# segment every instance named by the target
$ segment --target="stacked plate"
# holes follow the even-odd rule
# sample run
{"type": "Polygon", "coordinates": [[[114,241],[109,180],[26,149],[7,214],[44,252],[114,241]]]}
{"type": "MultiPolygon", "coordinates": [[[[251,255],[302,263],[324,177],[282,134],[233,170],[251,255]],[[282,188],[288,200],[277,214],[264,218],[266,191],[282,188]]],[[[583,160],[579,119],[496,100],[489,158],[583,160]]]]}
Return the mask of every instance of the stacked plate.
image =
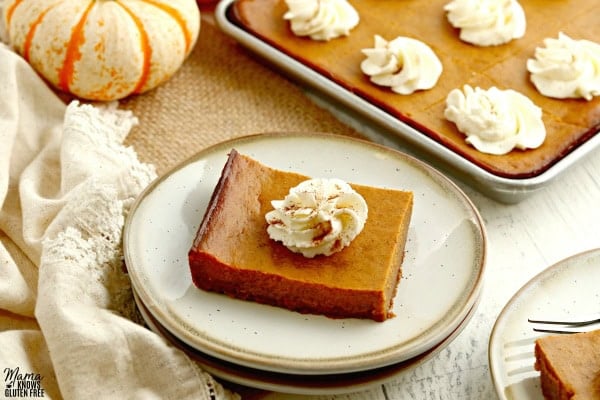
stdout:
{"type": "Polygon", "coordinates": [[[304,394],[349,392],[377,384],[410,371],[449,344],[468,323],[478,303],[484,270],[486,247],[485,231],[477,210],[460,189],[438,172],[420,161],[391,149],[368,142],[335,135],[313,134],[262,134],[240,138],[210,147],[180,165],[150,185],[133,206],[125,227],[124,240],[125,259],[140,310],[150,328],[184,351],[210,373],[228,381],[262,389],[304,394]],[[382,323],[357,319],[332,319],[316,315],[305,315],[274,307],[239,300],[197,289],[192,283],[187,260],[187,255],[229,152],[233,148],[275,168],[294,171],[315,177],[336,177],[349,182],[414,191],[415,200],[403,267],[403,275],[394,304],[395,317],[382,323]]]}

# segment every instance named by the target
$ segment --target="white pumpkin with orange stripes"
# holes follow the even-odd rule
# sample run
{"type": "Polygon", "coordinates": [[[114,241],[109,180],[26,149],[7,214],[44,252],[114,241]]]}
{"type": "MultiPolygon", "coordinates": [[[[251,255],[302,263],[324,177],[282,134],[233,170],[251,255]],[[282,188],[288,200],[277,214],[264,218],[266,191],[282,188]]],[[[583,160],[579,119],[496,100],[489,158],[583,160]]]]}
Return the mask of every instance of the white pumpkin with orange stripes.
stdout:
{"type": "Polygon", "coordinates": [[[10,43],[46,80],[58,89],[84,99],[103,101],[115,100],[150,90],[170,78],[179,68],[194,46],[200,30],[200,13],[195,0],[6,0],[3,6],[3,16],[10,43]]]}

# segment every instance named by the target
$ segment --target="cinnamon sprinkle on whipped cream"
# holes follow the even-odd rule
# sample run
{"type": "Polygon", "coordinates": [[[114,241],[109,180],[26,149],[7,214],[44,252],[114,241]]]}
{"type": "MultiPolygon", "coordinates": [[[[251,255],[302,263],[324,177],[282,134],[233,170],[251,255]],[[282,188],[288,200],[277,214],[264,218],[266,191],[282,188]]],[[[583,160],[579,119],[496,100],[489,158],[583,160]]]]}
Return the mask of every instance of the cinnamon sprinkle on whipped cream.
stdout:
{"type": "Polygon", "coordinates": [[[511,89],[501,90],[495,87],[486,90],[465,85],[462,90],[456,88],[450,92],[446,99],[445,117],[456,124],[457,129],[466,135],[466,141],[483,153],[499,155],[508,153],[515,148],[522,149],[530,149],[540,147],[546,138],[546,130],[542,118],[542,110],[524,95],[511,89]]]}
{"type": "Polygon", "coordinates": [[[272,205],[274,209],[266,214],[265,218],[268,224],[267,231],[271,239],[280,242],[293,252],[300,253],[309,259],[319,255],[330,255],[341,250],[350,244],[363,229],[368,215],[368,208],[364,198],[347,183],[339,179],[309,179],[292,188],[283,200],[273,200],[272,205]]]}

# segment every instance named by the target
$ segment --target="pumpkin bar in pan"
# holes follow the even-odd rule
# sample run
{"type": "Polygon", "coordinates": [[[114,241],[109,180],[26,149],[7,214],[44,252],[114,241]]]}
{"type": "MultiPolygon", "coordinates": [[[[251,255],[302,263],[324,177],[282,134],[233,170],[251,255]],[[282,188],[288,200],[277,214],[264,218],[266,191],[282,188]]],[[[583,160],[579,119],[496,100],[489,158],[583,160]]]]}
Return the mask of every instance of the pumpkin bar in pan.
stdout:
{"type": "Polygon", "coordinates": [[[600,6],[600,0],[585,2],[574,0],[551,2],[544,0],[521,1],[526,21],[526,29],[523,36],[504,44],[489,46],[477,46],[460,39],[460,31],[449,22],[446,7],[451,0],[420,1],[354,0],[349,1],[360,17],[358,24],[345,36],[329,40],[313,40],[307,37],[295,35],[291,30],[289,18],[283,18],[289,9],[284,0],[236,0],[230,11],[235,23],[251,34],[379,108],[482,169],[496,176],[514,179],[535,177],[543,173],[600,130],[600,95],[589,99],[560,99],[543,96],[533,85],[526,65],[546,38],[556,38],[561,32],[575,39],[599,40],[600,34],[597,11],[600,6]],[[451,91],[465,85],[487,89],[491,87],[519,92],[540,108],[546,132],[545,142],[537,148],[524,150],[517,149],[501,155],[483,153],[465,141],[465,135],[459,131],[454,123],[445,118],[446,98],[451,91]],[[441,60],[443,71],[436,85],[428,90],[421,90],[408,95],[399,95],[384,87],[374,85],[361,70],[361,63],[364,59],[363,49],[371,48],[376,34],[388,41],[400,36],[411,37],[429,45],[441,60]]]}

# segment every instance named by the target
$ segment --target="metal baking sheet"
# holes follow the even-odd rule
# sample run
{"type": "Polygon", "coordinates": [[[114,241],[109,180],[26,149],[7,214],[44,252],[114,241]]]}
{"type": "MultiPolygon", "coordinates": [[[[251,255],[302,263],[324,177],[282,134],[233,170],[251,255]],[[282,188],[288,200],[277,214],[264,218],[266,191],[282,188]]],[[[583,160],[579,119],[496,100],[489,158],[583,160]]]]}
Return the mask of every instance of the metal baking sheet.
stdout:
{"type": "Polygon", "coordinates": [[[546,186],[600,145],[600,135],[594,135],[544,172],[533,177],[514,179],[498,176],[480,167],[381,109],[260,39],[238,26],[230,14],[230,9],[235,0],[221,0],[215,10],[216,22],[221,30],[252,52],[259,56],[287,76],[313,90],[318,100],[324,102],[341,115],[343,120],[367,135],[370,139],[388,146],[408,151],[429,163],[461,180],[491,198],[504,203],[517,203],[546,186]]]}

